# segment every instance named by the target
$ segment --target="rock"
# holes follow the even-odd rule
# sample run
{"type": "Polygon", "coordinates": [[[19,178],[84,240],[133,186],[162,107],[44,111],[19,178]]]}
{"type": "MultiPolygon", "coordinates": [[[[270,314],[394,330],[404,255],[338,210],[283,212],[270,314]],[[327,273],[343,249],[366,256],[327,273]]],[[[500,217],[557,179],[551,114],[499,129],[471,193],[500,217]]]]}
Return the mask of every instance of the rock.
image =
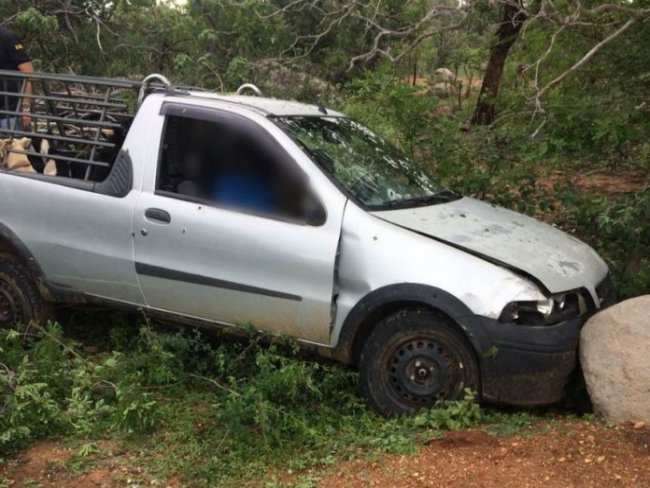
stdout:
{"type": "Polygon", "coordinates": [[[434,77],[437,81],[444,82],[450,82],[454,81],[455,77],[454,73],[450,70],[446,68],[439,68],[434,71],[434,77]]]}
{"type": "Polygon", "coordinates": [[[434,97],[443,98],[451,96],[452,92],[452,87],[450,83],[436,83],[427,88],[427,94],[434,97]]]}
{"type": "Polygon", "coordinates": [[[589,319],[582,330],[580,341],[580,359],[586,382],[587,388],[596,412],[616,423],[625,423],[650,422],[650,295],[644,295],[620,303],[598,313],[589,319]]]}
{"type": "Polygon", "coordinates": [[[288,66],[280,63],[274,59],[263,59],[255,63],[255,67],[253,72],[254,78],[251,80],[270,94],[279,93],[285,96],[296,97],[310,100],[314,103],[326,94],[334,92],[334,87],[329,83],[323,79],[318,77],[310,66],[296,65],[292,65],[288,66]]]}

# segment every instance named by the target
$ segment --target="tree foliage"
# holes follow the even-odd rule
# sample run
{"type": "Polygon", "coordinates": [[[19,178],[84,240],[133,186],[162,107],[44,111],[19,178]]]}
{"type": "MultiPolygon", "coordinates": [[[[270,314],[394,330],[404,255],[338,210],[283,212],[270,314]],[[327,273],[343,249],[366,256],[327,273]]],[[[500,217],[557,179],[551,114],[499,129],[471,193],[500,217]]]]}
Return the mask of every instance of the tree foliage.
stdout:
{"type": "MultiPolygon", "coordinates": [[[[567,177],[596,170],[630,173],[647,182],[650,163],[650,64],[645,47],[650,45],[650,0],[557,0],[465,0],[189,0],[185,3],[169,0],[6,0],[0,3],[0,21],[22,36],[39,70],[136,78],[158,71],[176,82],[220,90],[233,90],[243,82],[254,82],[270,95],[327,103],[345,109],[394,140],[446,184],[532,214],[558,205],[558,195],[547,194],[548,206],[540,199],[542,171],[562,170],[567,177]],[[454,79],[440,84],[434,71],[442,67],[451,70],[454,79]],[[486,127],[469,127],[471,116],[486,127]]],[[[644,239],[632,266],[619,265],[622,275],[650,267],[650,246],[644,239]]],[[[607,246],[613,260],[630,261],[627,244],[607,246]]],[[[591,229],[582,226],[574,229],[579,236],[591,236],[591,229]]],[[[566,225],[586,222],[563,214],[566,225]]],[[[642,181],[636,181],[635,191],[645,192],[642,181]]],[[[650,286],[645,280],[638,290],[649,290],[650,286]]]]}

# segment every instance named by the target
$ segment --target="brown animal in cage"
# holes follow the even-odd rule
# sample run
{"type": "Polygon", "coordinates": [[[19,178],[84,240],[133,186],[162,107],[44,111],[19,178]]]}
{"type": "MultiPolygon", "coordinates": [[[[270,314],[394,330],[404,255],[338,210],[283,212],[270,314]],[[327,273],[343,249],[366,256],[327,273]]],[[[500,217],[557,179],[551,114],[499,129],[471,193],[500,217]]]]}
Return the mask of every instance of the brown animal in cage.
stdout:
{"type": "MultiPolygon", "coordinates": [[[[6,139],[0,139],[0,167],[11,171],[31,173],[37,173],[32,165],[27,154],[18,151],[26,151],[32,148],[32,139],[25,137],[18,139],[14,138],[6,139]]],[[[43,174],[54,176],[57,174],[55,161],[46,157],[49,152],[49,142],[45,138],[41,142],[40,152],[45,164],[43,174]]]]}

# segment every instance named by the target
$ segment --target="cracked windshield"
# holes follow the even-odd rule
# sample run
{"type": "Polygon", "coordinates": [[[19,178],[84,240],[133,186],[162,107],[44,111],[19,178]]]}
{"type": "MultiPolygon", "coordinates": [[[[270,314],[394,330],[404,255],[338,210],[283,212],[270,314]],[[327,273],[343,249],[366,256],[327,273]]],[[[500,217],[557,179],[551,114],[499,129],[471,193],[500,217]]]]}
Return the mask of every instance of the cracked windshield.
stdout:
{"type": "Polygon", "coordinates": [[[397,149],[362,125],[348,118],[336,117],[280,117],[276,119],[280,124],[306,151],[316,163],[359,201],[369,208],[376,209],[424,205],[448,201],[454,194],[448,190],[442,188],[428,176],[417,168],[417,165],[397,149]]]}

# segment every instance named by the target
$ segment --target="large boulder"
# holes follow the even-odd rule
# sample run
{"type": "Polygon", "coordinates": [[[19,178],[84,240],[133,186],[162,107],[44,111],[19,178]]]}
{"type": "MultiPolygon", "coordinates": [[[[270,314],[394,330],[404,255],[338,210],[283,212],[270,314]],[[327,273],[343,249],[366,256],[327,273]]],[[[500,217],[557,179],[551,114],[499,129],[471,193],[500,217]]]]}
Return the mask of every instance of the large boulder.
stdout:
{"type": "Polygon", "coordinates": [[[581,333],[580,346],[580,357],[588,391],[596,412],[617,423],[632,422],[641,422],[650,423],[650,295],[644,295],[620,303],[598,313],[588,320],[581,333]]]}

